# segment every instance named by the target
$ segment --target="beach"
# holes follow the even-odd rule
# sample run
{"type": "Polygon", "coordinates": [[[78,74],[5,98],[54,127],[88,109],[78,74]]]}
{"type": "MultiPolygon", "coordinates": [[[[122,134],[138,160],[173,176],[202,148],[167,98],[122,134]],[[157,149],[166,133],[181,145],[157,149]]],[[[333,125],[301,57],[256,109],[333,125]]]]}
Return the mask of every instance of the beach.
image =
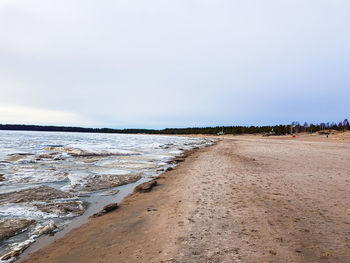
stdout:
{"type": "Polygon", "coordinates": [[[148,192],[136,192],[122,201],[117,209],[102,216],[91,218],[89,222],[73,230],[60,239],[24,258],[20,262],[157,262],[350,262],[350,198],[349,194],[350,180],[349,164],[350,158],[350,140],[346,137],[333,137],[303,135],[296,138],[289,136],[224,136],[214,145],[194,151],[175,167],[156,178],[157,184],[148,192]]]}

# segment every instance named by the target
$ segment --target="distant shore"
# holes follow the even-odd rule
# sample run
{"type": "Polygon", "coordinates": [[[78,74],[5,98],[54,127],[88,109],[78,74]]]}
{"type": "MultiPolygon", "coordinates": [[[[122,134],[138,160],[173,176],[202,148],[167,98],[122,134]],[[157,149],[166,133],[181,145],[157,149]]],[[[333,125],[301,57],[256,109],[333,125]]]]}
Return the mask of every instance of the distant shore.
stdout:
{"type": "Polygon", "coordinates": [[[302,125],[297,122],[290,124],[255,126],[221,126],[174,128],[151,129],[147,128],[125,128],[121,129],[111,128],[92,128],[84,127],[62,126],[25,125],[23,124],[0,124],[0,130],[11,131],[30,131],[63,132],[88,133],[100,133],[123,134],[133,134],[168,135],[221,135],[225,134],[238,135],[250,134],[271,135],[284,135],[302,132],[305,133],[314,133],[319,131],[323,132],[342,131],[350,131],[350,125],[347,119],[337,125],[334,123],[307,124],[306,122],[302,125]]]}
{"type": "Polygon", "coordinates": [[[36,252],[21,262],[263,262],[349,262],[350,252],[348,232],[350,221],[348,190],[350,186],[348,166],[350,159],[350,141],[346,134],[341,135],[337,134],[332,137],[303,135],[293,139],[289,136],[275,137],[249,136],[219,136],[224,139],[213,146],[198,150],[189,156],[174,169],[163,174],[156,180],[158,184],[150,192],[133,194],[125,199],[116,210],[91,220],[43,249],[36,252]]]}

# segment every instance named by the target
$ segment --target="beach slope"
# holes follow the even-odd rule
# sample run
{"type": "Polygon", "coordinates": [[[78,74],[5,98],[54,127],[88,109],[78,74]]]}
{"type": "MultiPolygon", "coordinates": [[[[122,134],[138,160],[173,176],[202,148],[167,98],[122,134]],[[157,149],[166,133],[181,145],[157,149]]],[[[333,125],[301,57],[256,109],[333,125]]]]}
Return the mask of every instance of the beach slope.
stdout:
{"type": "Polygon", "coordinates": [[[287,138],[276,139],[243,136],[222,140],[210,147],[196,151],[188,157],[173,170],[165,173],[157,180],[158,184],[150,192],[133,194],[123,201],[118,209],[102,216],[91,219],[88,223],[70,232],[63,238],[36,252],[22,262],[55,262],[159,262],[350,262],[350,175],[349,171],[350,155],[350,145],[347,141],[295,139],[287,138]]]}

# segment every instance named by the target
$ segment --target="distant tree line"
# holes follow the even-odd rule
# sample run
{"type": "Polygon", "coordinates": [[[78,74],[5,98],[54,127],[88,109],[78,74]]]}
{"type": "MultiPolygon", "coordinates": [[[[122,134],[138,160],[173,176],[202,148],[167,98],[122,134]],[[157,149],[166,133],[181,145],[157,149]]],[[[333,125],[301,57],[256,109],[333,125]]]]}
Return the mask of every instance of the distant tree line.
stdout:
{"type": "Polygon", "coordinates": [[[295,131],[298,132],[315,132],[325,130],[334,130],[341,131],[350,130],[350,125],[348,119],[344,119],[344,121],[336,123],[337,122],[331,122],[316,124],[309,124],[306,122],[302,125],[298,122],[292,122],[291,126],[295,127],[295,131]]]}
{"type": "Polygon", "coordinates": [[[213,135],[222,132],[226,134],[271,134],[282,135],[299,132],[307,132],[311,133],[330,129],[340,131],[350,130],[349,119],[345,119],[344,121],[336,123],[335,122],[329,123],[309,124],[306,122],[302,125],[298,122],[293,122],[289,125],[259,126],[225,126],[207,127],[185,128],[168,128],[159,130],[153,129],[122,129],[100,128],[67,127],[63,126],[50,126],[30,125],[0,124],[0,130],[11,130],[34,131],[44,131],[67,132],[105,133],[137,134],[180,134],[204,134],[213,135]]]}
{"type": "Polygon", "coordinates": [[[148,133],[152,132],[157,130],[143,129],[122,129],[100,128],[87,128],[79,127],[57,126],[50,126],[32,125],[4,124],[0,124],[0,130],[7,130],[30,131],[39,131],[62,132],[72,132],[95,133],[148,133]]]}

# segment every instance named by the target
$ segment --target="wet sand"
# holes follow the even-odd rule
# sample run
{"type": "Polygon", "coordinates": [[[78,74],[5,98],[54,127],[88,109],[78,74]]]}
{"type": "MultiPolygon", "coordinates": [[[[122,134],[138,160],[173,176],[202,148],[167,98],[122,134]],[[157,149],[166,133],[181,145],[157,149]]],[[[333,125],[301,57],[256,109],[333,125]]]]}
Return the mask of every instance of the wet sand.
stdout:
{"type": "Polygon", "coordinates": [[[350,262],[350,140],[336,140],[319,137],[304,136],[294,139],[288,137],[228,136],[215,145],[195,152],[173,170],[165,173],[157,179],[158,184],[151,192],[134,194],[125,199],[117,210],[100,217],[95,218],[44,248],[34,253],[22,262],[207,262],[350,262]]]}

